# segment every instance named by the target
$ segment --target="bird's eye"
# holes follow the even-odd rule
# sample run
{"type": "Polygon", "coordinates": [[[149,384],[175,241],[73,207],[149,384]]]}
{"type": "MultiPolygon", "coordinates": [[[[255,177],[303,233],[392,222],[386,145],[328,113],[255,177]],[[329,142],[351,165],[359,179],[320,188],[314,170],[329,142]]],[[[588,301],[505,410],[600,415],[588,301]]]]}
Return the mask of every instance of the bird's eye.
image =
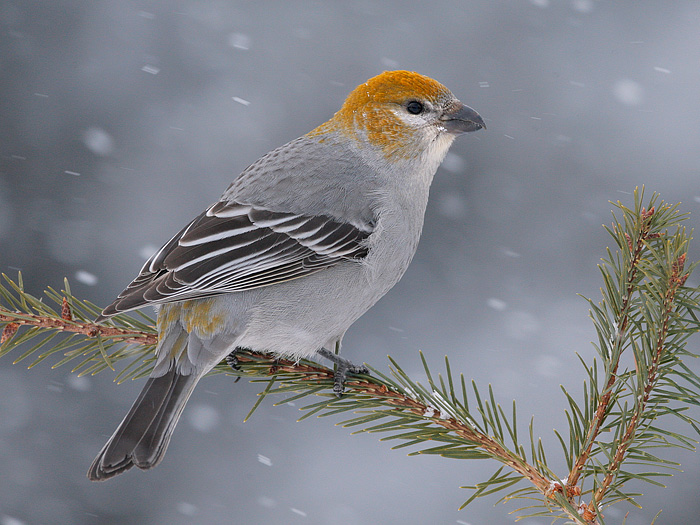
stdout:
{"type": "Polygon", "coordinates": [[[416,115],[421,113],[425,110],[423,104],[417,101],[411,101],[407,103],[406,108],[409,113],[416,115]]]}

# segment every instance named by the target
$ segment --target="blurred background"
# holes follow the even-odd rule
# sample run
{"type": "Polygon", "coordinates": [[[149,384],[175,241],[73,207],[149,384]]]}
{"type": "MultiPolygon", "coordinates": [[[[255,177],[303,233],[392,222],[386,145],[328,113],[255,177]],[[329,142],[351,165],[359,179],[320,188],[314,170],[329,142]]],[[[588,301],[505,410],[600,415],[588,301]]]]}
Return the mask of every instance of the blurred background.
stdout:
{"type": "MultiPolygon", "coordinates": [[[[14,277],[20,269],[31,292],[39,294],[45,286],[59,287],[67,275],[76,295],[106,306],[136,274],[146,257],[220,195],[233,177],[264,153],[304,133],[331,117],[354,86],[386,69],[411,69],[438,79],[485,118],[489,129],[459,138],[436,176],[419,251],[403,280],[346,334],[344,355],[386,371],[389,353],[413,376],[421,378],[420,349],[437,369],[447,354],[454,370],[493,388],[503,405],[517,399],[523,426],[532,414],[553,466],[566,474],[552,428],[566,429],[560,383],[578,393],[584,376],[574,352],[592,358],[594,333],[582,295],[598,299],[601,282],[596,265],[611,241],[600,225],[610,222],[611,200],[631,204],[634,187],[643,185],[692,214],[688,226],[700,226],[700,3],[693,0],[672,2],[571,0],[283,2],[270,3],[215,0],[1,0],[0,13],[0,270],[14,277]]],[[[274,407],[267,399],[248,423],[241,422],[262,387],[220,376],[203,380],[190,401],[163,463],[151,472],[132,471],[102,485],[87,482],[86,468],[131,405],[143,382],[115,385],[110,373],[81,378],[43,364],[31,370],[0,359],[0,524],[213,524],[513,523],[515,504],[493,506],[498,498],[485,498],[458,512],[469,492],[458,487],[485,480],[498,466],[489,462],[457,462],[435,457],[407,457],[405,450],[393,451],[375,435],[353,435],[324,418],[296,423],[299,406],[274,407]]],[[[692,523],[700,511],[700,454],[672,452],[685,471],[668,480],[669,489],[640,485],[642,509],[620,504],[605,514],[610,523],[647,524],[662,509],[658,524],[692,523]]]]}

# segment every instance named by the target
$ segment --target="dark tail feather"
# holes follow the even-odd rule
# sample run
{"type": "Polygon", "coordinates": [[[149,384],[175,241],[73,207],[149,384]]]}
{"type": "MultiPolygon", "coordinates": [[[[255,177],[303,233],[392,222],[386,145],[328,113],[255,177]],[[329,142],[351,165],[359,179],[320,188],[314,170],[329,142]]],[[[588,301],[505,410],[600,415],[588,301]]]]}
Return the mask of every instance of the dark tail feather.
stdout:
{"type": "Polygon", "coordinates": [[[162,459],[168,446],[172,433],[191,394],[200,376],[198,374],[184,375],[179,374],[174,366],[163,376],[149,379],[127,415],[93,462],[87,474],[91,481],[103,481],[119,474],[135,466],[145,470],[156,466],[162,459]]]}

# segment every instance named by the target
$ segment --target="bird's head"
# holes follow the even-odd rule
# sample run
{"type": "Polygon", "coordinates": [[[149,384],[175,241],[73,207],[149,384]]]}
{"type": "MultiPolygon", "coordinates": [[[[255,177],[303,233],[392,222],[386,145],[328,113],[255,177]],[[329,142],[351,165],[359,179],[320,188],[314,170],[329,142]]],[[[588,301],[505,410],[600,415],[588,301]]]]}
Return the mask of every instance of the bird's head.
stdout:
{"type": "Polygon", "coordinates": [[[409,71],[388,71],[370,79],[353,90],[346,99],[342,107],[329,122],[314,130],[311,134],[321,134],[331,131],[345,134],[391,158],[414,158],[427,155],[441,161],[455,137],[460,134],[485,128],[484,121],[476,111],[460,102],[446,87],[431,78],[409,71]]]}

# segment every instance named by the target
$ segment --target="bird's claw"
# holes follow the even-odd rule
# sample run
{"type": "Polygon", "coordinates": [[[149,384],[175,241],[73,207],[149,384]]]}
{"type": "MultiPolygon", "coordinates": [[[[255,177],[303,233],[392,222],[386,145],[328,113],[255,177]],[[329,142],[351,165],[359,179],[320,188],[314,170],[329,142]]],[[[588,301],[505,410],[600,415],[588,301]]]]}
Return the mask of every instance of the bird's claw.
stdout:
{"type": "Polygon", "coordinates": [[[348,373],[359,374],[369,374],[368,368],[364,365],[355,365],[350,361],[337,355],[325,349],[321,349],[319,353],[321,356],[326,358],[335,363],[336,367],[334,374],[334,379],[333,392],[337,397],[341,397],[344,391],[344,387],[348,373]]]}
{"type": "Polygon", "coordinates": [[[240,370],[239,360],[236,355],[237,351],[238,350],[234,350],[224,358],[227,364],[232,370],[236,371],[240,370]]]}

